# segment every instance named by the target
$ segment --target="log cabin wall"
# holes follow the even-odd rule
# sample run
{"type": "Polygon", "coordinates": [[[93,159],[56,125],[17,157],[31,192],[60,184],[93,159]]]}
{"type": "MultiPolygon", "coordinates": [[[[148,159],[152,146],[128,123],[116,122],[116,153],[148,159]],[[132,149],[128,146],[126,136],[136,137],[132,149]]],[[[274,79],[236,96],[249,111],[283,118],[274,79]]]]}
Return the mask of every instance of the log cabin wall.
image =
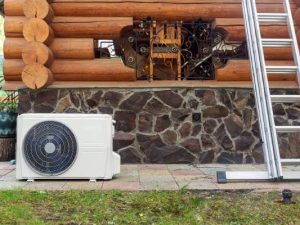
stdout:
{"type": "MultiPolygon", "coordinates": [[[[32,89],[42,88],[54,82],[78,82],[78,86],[84,87],[86,81],[134,81],[138,79],[159,80],[202,80],[213,79],[217,81],[251,81],[251,76],[247,56],[241,56],[238,52],[243,50],[246,54],[245,35],[240,0],[154,0],[132,0],[128,1],[112,0],[4,0],[5,22],[4,26],[6,38],[4,46],[4,80],[12,84],[16,81],[22,81],[28,87],[32,89]],[[116,54],[120,58],[111,58],[103,57],[103,52],[111,56],[107,49],[102,49],[97,40],[112,40],[116,54]],[[35,60],[37,64],[29,66],[28,60],[35,60]],[[32,75],[32,71],[39,71],[37,75],[32,75]],[[26,41],[36,43],[26,44],[26,41]]],[[[266,58],[272,65],[291,64],[291,50],[287,49],[267,49],[266,58]]],[[[262,36],[270,38],[275,36],[285,38],[288,34],[286,26],[279,24],[272,25],[267,23],[262,26],[262,36]]],[[[257,0],[258,12],[283,12],[282,0],[257,0]]],[[[296,31],[299,31],[300,11],[298,0],[290,0],[296,31]]],[[[270,80],[288,81],[295,80],[295,74],[289,76],[271,75],[270,80]]]]}

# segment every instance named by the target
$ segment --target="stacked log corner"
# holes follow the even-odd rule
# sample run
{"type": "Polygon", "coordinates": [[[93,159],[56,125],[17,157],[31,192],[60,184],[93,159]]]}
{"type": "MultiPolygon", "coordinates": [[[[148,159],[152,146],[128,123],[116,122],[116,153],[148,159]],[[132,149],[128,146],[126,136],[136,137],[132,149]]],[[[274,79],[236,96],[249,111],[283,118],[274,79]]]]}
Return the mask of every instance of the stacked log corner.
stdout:
{"type": "Polygon", "coordinates": [[[28,88],[33,89],[38,89],[46,87],[53,82],[53,75],[51,71],[48,67],[52,65],[54,58],[52,50],[48,47],[53,41],[54,37],[54,33],[52,29],[48,23],[52,21],[54,16],[52,8],[49,4],[47,0],[25,0],[23,4],[23,12],[27,20],[24,22],[23,29],[23,35],[26,42],[23,47],[21,55],[23,61],[25,65],[22,71],[22,81],[28,88]]]}

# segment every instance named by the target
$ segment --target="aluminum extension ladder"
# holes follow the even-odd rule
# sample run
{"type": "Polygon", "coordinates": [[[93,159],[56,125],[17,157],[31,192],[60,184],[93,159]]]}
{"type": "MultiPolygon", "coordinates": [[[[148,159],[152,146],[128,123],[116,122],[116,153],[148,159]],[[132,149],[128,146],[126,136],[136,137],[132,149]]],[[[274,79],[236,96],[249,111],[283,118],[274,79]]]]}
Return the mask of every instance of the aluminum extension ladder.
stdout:
{"type": "Polygon", "coordinates": [[[227,181],[242,180],[271,180],[276,181],[300,179],[300,172],[288,172],[283,171],[282,165],[300,163],[300,159],[281,159],[278,144],[277,133],[283,133],[300,132],[300,126],[275,126],[272,104],[273,102],[288,103],[300,102],[300,95],[271,95],[269,87],[268,74],[285,74],[296,73],[299,86],[300,84],[300,58],[299,51],[289,0],[283,0],[285,13],[257,13],[256,0],[242,0],[243,13],[244,17],[249,56],[251,65],[252,77],[259,121],[266,169],[265,171],[217,171],[217,179],[219,183],[226,183],[227,181]],[[292,48],[295,66],[270,66],[265,64],[264,52],[263,48],[269,47],[288,47],[292,48]],[[260,28],[260,23],[283,23],[287,25],[289,32],[290,39],[265,39],[261,37],[260,28]]]}

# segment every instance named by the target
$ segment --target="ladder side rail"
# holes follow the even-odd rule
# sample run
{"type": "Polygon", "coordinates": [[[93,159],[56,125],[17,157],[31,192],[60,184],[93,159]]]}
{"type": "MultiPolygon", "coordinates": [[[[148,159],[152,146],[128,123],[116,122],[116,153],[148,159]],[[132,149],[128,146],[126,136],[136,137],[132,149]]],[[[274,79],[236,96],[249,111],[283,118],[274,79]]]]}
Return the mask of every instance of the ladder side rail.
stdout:
{"type": "Polygon", "coordinates": [[[252,7],[254,17],[253,22],[254,20],[254,26],[256,33],[256,39],[258,42],[258,48],[259,60],[262,70],[262,79],[264,91],[264,97],[266,104],[266,110],[264,114],[267,116],[269,129],[265,130],[270,133],[266,136],[270,135],[270,137],[272,144],[273,155],[272,159],[274,159],[274,163],[276,167],[277,171],[277,178],[280,179],[283,177],[280,155],[278,144],[277,133],[275,128],[275,124],[272,105],[271,100],[270,94],[270,90],[266,68],[264,53],[263,48],[261,35],[259,22],[258,21],[258,15],[256,6],[256,2],[255,0],[251,0],[250,3],[252,7]]]}
{"type": "MultiPolygon", "coordinates": [[[[259,74],[261,74],[261,71],[256,67],[254,57],[255,57],[254,48],[255,43],[253,40],[253,32],[250,27],[249,21],[250,21],[248,9],[249,11],[250,9],[248,6],[246,1],[249,1],[247,0],[243,0],[242,3],[243,13],[244,17],[245,29],[247,40],[247,42],[249,57],[251,68],[252,74],[251,72],[253,83],[253,88],[255,96],[257,111],[257,115],[262,115],[262,102],[260,99],[262,95],[260,92],[259,84],[258,79],[259,74]]],[[[264,124],[264,117],[258,116],[261,137],[264,156],[265,165],[266,165],[269,176],[273,176],[272,166],[270,164],[270,154],[268,150],[267,142],[263,124],[264,124]]]]}
{"type": "Polygon", "coordinates": [[[299,87],[300,87],[300,58],[299,47],[297,39],[297,36],[295,32],[294,22],[292,16],[291,7],[290,9],[290,4],[289,0],[284,0],[284,7],[288,17],[288,28],[289,34],[292,40],[292,49],[294,58],[294,62],[297,67],[297,79],[299,87]]]}
{"type": "Polygon", "coordinates": [[[273,151],[273,143],[271,133],[269,116],[268,115],[268,109],[265,96],[266,96],[266,90],[268,93],[268,89],[265,89],[264,82],[264,77],[266,80],[266,76],[264,76],[265,69],[264,59],[265,58],[261,59],[261,55],[263,55],[259,48],[261,45],[261,36],[257,36],[260,32],[258,25],[257,17],[255,13],[256,8],[254,7],[253,2],[247,0],[248,8],[250,11],[250,25],[253,35],[253,40],[256,47],[254,50],[255,58],[254,56],[255,64],[260,70],[260,74],[257,76],[258,80],[258,87],[260,91],[260,97],[259,99],[262,103],[262,110],[258,116],[263,119],[262,121],[262,125],[264,128],[262,132],[264,132],[266,137],[266,147],[269,154],[269,161],[267,162],[270,166],[272,170],[272,174],[271,174],[273,179],[277,179],[279,176],[277,167],[275,161],[275,157],[273,151]],[[258,34],[257,29],[259,32],[258,34]]]}
{"type": "Polygon", "coordinates": [[[262,73],[262,69],[259,62],[258,52],[257,47],[258,49],[257,43],[255,40],[256,36],[255,35],[255,30],[253,26],[253,17],[251,17],[252,12],[251,7],[248,0],[243,0],[243,8],[245,25],[245,29],[247,37],[247,42],[250,62],[252,73],[253,84],[256,102],[258,118],[259,119],[260,131],[262,140],[264,156],[265,162],[269,176],[273,178],[277,178],[277,170],[273,162],[274,162],[272,157],[273,155],[271,151],[272,147],[270,138],[267,138],[265,128],[265,126],[268,127],[267,123],[268,119],[264,115],[263,111],[266,107],[265,103],[262,98],[263,94],[263,88],[261,87],[262,83],[261,81],[262,73]]]}

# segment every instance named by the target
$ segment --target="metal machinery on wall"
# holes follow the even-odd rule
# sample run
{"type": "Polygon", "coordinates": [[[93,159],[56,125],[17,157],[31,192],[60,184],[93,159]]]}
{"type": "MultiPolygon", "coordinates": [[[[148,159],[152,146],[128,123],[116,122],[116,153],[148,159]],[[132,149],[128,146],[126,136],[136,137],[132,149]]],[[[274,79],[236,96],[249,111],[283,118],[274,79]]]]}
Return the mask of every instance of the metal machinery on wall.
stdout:
{"type": "Polygon", "coordinates": [[[229,58],[247,58],[247,51],[245,43],[226,43],[226,32],[221,29],[213,29],[212,23],[207,21],[181,22],[183,21],[169,22],[153,21],[150,17],[142,21],[136,21],[133,27],[129,27],[123,30],[120,40],[115,40],[114,43],[116,55],[121,56],[126,66],[136,69],[137,79],[142,80],[214,80],[214,70],[224,66],[229,58]]]}

